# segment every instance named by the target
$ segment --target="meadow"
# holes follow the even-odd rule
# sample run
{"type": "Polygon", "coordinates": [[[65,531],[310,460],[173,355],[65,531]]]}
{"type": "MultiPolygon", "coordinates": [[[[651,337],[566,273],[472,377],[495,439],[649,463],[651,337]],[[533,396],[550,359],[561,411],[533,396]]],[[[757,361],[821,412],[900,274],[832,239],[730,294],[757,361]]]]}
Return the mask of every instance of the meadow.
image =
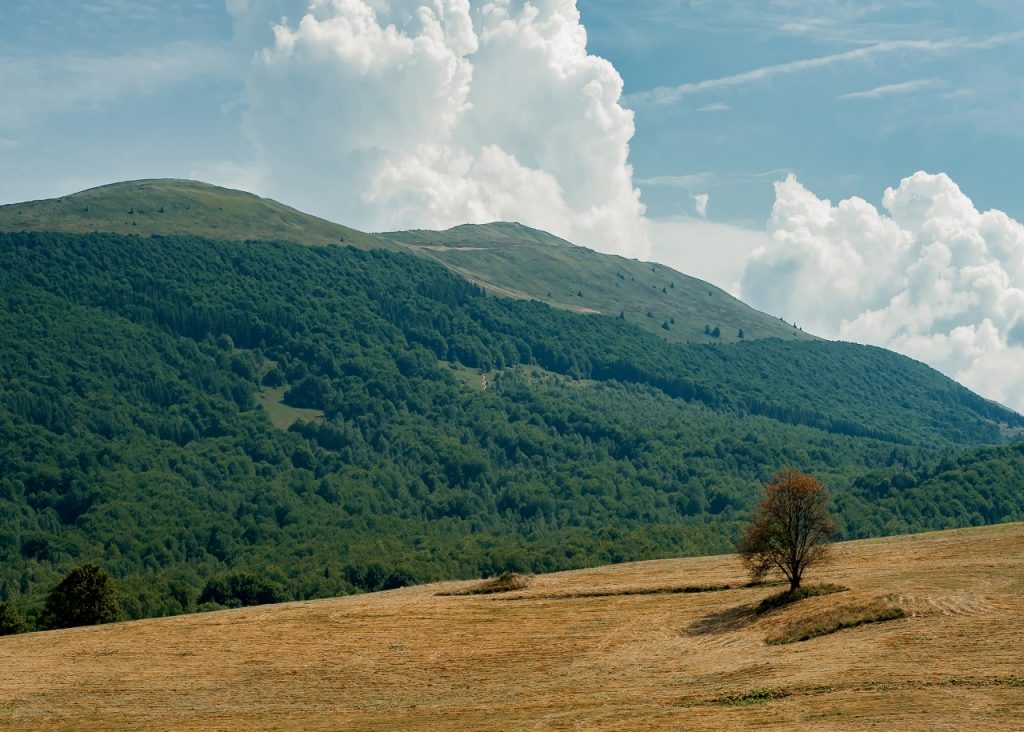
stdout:
{"type": "Polygon", "coordinates": [[[748,586],[736,557],[730,555],[630,563],[539,576],[509,592],[467,594],[480,580],[424,585],[385,592],[0,638],[0,726],[15,729],[120,728],[171,729],[648,729],[1016,729],[1024,712],[1024,523],[838,543],[834,563],[808,577],[808,583],[833,583],[847,588],[758,614],[757,603],[781,590],[777,585],[748,586]],[[901,610],[904,617],[847,628],[804,641],[772,645],[767,641],[789,626],[847,614],[880,601],[901,610]]]}

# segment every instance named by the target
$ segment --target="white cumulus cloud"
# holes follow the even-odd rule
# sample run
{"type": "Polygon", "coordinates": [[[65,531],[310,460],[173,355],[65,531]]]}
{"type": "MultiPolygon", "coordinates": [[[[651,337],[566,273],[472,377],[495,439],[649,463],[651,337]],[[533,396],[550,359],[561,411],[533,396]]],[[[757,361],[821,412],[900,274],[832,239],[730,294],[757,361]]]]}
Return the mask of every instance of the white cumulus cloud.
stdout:
{"type": "Polygon", "coordinates": [[[701,218],[706,217],[708,204],[710,197],[708,193],[703,193],[699,194],[692,194],[691,197],[693,199],[696,212],[701,218]]]}
{"type": "Polygon", "coordinates": [[[1024,411],[1024,295],[1024,225],[998,210],[980,211],[947,175],[918,172],[883,193],[882,211],[860,198],[846,199],[835,205],[812,194],[791,175],[775,185],[776,200],[768,226],[769,241],[749,255],[741,282],[741,293],[752,305],[800,323],[805,329],[826,336],[887,347],[928,363],[981,394],[1024,411]]]}
{"type": "Polygon", "coordinates": [[[447,227],[460,223],[517,220],[604,251],[644,258],[650,251],[648,225],[627,157],[634,129],[633,114],[621,106],[622,79],[610,63],[587,52],[586,35],[574,0],[314,0],[297,22],[272,15],[280,6],[266,0],[232,0],[231,9],[243,40],[260,24],[253,14],[273,22],[273,40],[255,55],[247,84],[244,130],[257,152],[249,167],[259,175],[261,192],[290,201],[334,220],[368,229],[447,227]]]}

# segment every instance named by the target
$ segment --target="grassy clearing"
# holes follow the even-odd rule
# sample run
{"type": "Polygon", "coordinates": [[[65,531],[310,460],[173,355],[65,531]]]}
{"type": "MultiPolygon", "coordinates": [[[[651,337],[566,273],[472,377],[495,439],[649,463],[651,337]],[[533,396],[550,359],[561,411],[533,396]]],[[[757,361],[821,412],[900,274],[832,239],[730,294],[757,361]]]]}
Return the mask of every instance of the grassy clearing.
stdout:
{"type": "Polygon", "coordinates": [[[280,387],[261,390],[257,395],[257,401],[266,411],[273,425],[279,429],[286,430],[299,419],[316,422],[322,421],[324,415],[322,411],[318,410],[292,407],[284,404],[282,400],[287,387],[280,387]]]}
{"type": "Polygon", "coordinates": [[[769,596],[760,602],[755,609],[755,613],[763,614],[771,610],[791,604],[810,597],[821,596],[849,590],[846,586],[828,583],[821,584],[802,587],[794,591],[787,591],[769,596]]]}
{"type": "Polygon", "coordinates": [[[480,369],[467,367],[461,364],[442,360],[438,362],[439,367],[443,369],[449,369],[451,373],[458,382],[469,389],[479,391],[487,388],[487,384],[492,381],[495,375],[494,373],[489,375],[480,369]]]}
{"type": "Polygon", "coordinates": [[[765,639],[767,644],[776,645],[798,642],[833,633],[843,629],[857,627],[862,625],[900,619],[907,616],[906,611],[894,603],[893,596],[884,596],[865,603],[838,607],[810,617],[797,620],[787,624],[780,632],[765,639]]]}

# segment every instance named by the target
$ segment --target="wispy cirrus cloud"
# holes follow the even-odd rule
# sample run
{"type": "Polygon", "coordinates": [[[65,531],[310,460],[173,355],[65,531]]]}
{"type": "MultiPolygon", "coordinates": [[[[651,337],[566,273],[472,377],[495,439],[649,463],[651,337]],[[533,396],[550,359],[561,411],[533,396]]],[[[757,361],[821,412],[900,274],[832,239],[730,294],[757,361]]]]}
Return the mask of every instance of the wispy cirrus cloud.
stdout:
{"type": "Polygon", "coordinates": [[[762,179],[772,178],[773,179],[784,178],[793,171],[783,168],[778,168],[765,171],[755,172],[732,172],[720,173],[708,171],[677,175],[667,175],[639,178],[635,181],[638,185],[688,189],[702,188],[712,186],[717,182],[726,181],[762,179]]]}
{"type": "Polygon", "coordinates": [[[698,112],[719,112],[730,111],[734,108],[732,106],[724,103],[717,102],[703,106],[697,109],[698,112]]]}
{"type": "Polygon", "coordinates": [[[223,49],[190,42],[174,42],[160,47],[113,55],[75,53],[46,57],[0,56],[0,85],[8,98],[17,100],[16,104],[0,104],[0,131],[34,125],[51,116],[77,109],[99,108],[127,96],[151,94],[169,85],[201,77],[214,77],[228,75],[232,66],[230,54],[223,49]]]}
{"type": "Polygon", "coordinates": [[[904,82],[881,85],[868,90],[854,92],[838,95],[836,99],[866,99],[870,100],[913,93],[943,86],[943,81],[936,79],[921,79],[904,82]]]}
{"type": "Polygon", "coordinates": [[[902,52],[936,54],[959,50],[984,50],[1024,40],[1024,31],[1002,34],[979,39],[959,38],[943,40],[896,40],[877,43],[851,50],[777,64],[768,65],[732,75],[671,86],[662,86],[624,96],[626,105],[641,106],[674,104],[684,98],[706,92],[743,86],[768,80],[778,76],[794,74],[848,62],[866,61],[878,56],[902,52]]]}

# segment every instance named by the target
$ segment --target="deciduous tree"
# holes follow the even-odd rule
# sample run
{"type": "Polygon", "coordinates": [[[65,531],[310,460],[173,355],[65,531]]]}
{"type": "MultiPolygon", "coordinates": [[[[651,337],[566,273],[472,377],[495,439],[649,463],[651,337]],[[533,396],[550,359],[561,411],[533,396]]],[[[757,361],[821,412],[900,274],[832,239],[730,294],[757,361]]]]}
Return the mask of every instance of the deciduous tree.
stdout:
{"type": "Polygon", "coordinates": [[[55,586],[46,599],[44,610],[44,621],[46,626],[52,628],[64,628],[113,622],[121,619],[121,610],[113,580],[98,565],[89,563],[73,569],[55,586]]]}
{"type": "Polygon", "coordinates": [[[826,488],[818,479],[794,469],[786,469],[777,474],[765,488],[763,498],[739,545],[739,554],[754,580],[759,580],[772,571],[780,571],[789,582],[791,592],[799,589],[804,572],[807,568],[827,561],[835,529],[828,512],[828,497],[826,488]]]}

